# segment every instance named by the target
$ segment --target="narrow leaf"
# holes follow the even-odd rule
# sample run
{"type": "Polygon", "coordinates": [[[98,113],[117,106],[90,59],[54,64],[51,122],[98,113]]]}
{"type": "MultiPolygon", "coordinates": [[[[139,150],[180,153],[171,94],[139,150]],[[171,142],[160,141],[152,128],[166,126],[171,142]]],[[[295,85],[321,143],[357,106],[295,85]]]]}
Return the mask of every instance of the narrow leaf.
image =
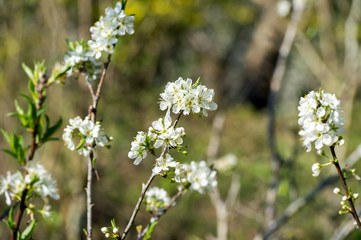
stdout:
{"type": "Polygon", "coordinates": [[[37,222],[34,219],[21,234],[21,240],[26,240],[30,239],[35,228],[37,222]]]}
{"type": "Polygon", "coordinates": [[[148,226],[148,229],[144,237],[144,240],[146,240],[150,239],[151,236],[155,228],[158,223],[158,221],[153,221],[155,222],[151,222],[148,226]]]}
{"type": "Polygon", "coordinates": [[[32,70],[24,63],[22,63],[22,67],[24,71],[28,77],[31,81],[34,81],[34,75],[32,70]]]}

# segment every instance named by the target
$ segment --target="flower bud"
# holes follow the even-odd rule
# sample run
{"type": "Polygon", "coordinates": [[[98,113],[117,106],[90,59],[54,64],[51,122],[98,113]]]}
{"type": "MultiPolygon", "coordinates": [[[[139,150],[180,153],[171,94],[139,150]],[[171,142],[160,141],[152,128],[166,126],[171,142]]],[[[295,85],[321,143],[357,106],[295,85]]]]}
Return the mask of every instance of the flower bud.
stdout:
{"type": "Polygon", "coordinates": [[[102,233],[106,233],[108,231],[107,227],[102,227],[101,230],[102,233]]]}
{"type": "Polygon", "coordinates": [[[333,193],[336,194],[340,194],[340,190],[337,186],[335,189],[334,187],[333,193]]]}

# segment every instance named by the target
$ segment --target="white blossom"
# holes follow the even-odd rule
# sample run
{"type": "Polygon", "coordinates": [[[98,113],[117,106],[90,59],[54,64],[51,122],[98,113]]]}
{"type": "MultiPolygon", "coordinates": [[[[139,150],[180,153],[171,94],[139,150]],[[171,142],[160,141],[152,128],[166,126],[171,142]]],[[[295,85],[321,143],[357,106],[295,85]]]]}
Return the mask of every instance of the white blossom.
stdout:
{"type": "Polygon", "coordinates": [[[302,137],[304,148],[305,146],[307,152],[311,151],[313,142],[316,149],[318,150],[322,149],[324,145],[331,146],[335,144],[342,145],[344,142],[340,136],[344,131],[343,127],[344,123],[340,108],[340,101],[332,94],[324,93],[324,91],[316,92],[312,91],[304,97],[300,99],[298,108],[299,114],[298,124],[302,126],[302,129],[299,133],[302,137]]]}
{"type": "Polygon", "coordinates": [[[59,199],[58,191],[55,180],[51,176],[45,169],[41,164],[31,161],[24,167],[27,172],[24,178],[20,171],[13,174],[7,172],[7,177],[0,176],[0,195],[5,193],[6,204],[11,206],[11,200],[14,199],[20,200],[22,196],[23,191],[27,188],[35,193],[39,196],[45,199],[48,197],[55,199],[59,199]]]}
{"type": "MultiPolygon", "coordinates": [[[[199,162],[192,161],[190,164],[181,164],[184,166],[182,167],[178,167],[179,171],[176,171],[176,175],[181,174],[185,174],[186,176],[186,180],[190,185],[190,189],[194,191],[197,191],[202,194],[205,193],[206,190],[211,191],[217,186],[216,173],[216,171],[209,168],[204,160],[199,162]],[[182,173],[182,168],[186,171],[182,173]]],[[[180,179],[182,179],[181,176],[180,179]]]]}
{"type": "Polygon", "coordinates": [[[312,176],[317,177],[320,173],[321,165],[320,163],[316,163],[312,165],[312,172],[313,172],[312,176]]]}
{"type": "Polygon", "coordinates": [[[146,192],[145,197],[145,202],[147,206],[147,211],[153,212],[157,212],[170,204],[171,199],[169,197],[167,193],[164,189],[156,187],[153,187],[146,192]]]}
{"type": "Polygon", "coordinates": [[[107,145],[113,138],[106,136],[99,122],[94,123],[90,120],[88,116],[83,120],[78,116],[75,118],[69,120],[69,125],[65,128],[62,137],[66,146],[73,151],[77,149],[78,153],[83,156],[87,157],[93,148],[93,144],[103,147],[107,145]],[[77,144],[74,142],[74,138],[80,138],[77,144]]]}
{"type": "Polygon", "coordinates": [[[204,85],[192,84],[192,80],[188,77],[185,81],[180,77],[174,82],[169,82],[166,86],[164,92],[160,94],[160,110],[167,110],[167,114],[168,116],[171,109],[173,113],[178,114],[182,111],[184,115],[188,115],[191,113],[201,114],[205,116],[208,116],[207,109],[212,111],[217,109],[217,104],[213,102],[214,94],[214,89],[207,89],[204,85]]]}
{"type": "Polygon", "coordinates": [[[134,165],[138,165],[147,155],[146,141],[147,137],[145,132],[141,131],[139,131],[137,135],[131,144],[131,149],[129,153],[128,152],[128,157],[131,159],[135,159],[134,164],[134,165]]]}
{"type": "Polygon", "coordinates": [[[158,148],[168,146],[176,147],[182,144],[183,142],[182,136],[183,138],[185,134],[184,132],[184,128],[178,128],[174,129],[172,125],[172,121],[169,115],[164,118],[165,119],[161,118],[158,120],[153,122],[151,127],[149,128],[148,135],[149,136],[151,140],[155,141],[154,146],[156,148],[158,148]]]}
{"type": "Polygon", "coordinates": [[[168,154],[167,153],[164,159],[164,157],[160,157],[156,159],[156,164],[153,169],[152,171],[156,174],[165,173],[171,169],[169,168],[173,168],[177,166],[177,162],[168,154]]]}
{"type": "Polygon", "coordinates": [[[41,164],[37,163],[38,162],[30,161],[25,167],[26,171],[28,172],[26,176],[25,177],[25,183],[29,185],[29,184],[33,184],[34,191],[42,197],[45,198],[49,196],[54,199],[59,199],[59,196],[57,192],[58,192],[55,180],[50,175],[41,164]]]}
{"type": "Polygon", "coordinates": [[[26,186],[24,183],[22,175],[18,172],[14,174],[11,174],[8,170],[6,177],[0,176],[0,195],[3,194],[5,195],[6,203],[6,204],[10,206],[11,204],[11,199],[16,196],[21,194],[25,188],[26,186]]]}
{"type": "Polygon", "coordinates": [[[336,194],[340,194],[340,190],[337,186],[335,189],[334,187],[333,193],[336,194]]]}
{"type": "Polygon", "coordinates": [[[99,20],[90,28],[91,38],[87,43],[83,42],[80,43],[74,42],[70,44],[69,51],[64,57],[65,64],[70,67],[68,74],[69,76],[73,74],[74,70],[81,72],[85,71],[88,77],[88,80],[95,80],[101,72],[101,65],[102,63],[101,58],[103,53],[110,54],[114,54],[114,46],[118,41],[118,37],[127,34],[134,34],[134,16],[127,16],[122,8],[124,6],[118,1],[115,5],[114,9],[110,7],[106,8],[105,12],[105,16],[101,16],[99,20]]]}

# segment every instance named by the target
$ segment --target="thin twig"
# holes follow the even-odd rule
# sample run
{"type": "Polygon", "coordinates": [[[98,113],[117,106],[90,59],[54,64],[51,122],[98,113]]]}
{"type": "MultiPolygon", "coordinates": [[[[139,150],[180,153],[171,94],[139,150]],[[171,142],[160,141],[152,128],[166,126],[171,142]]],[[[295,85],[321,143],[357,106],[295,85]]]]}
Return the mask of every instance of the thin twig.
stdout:
{"type": "Polygon", "coordinates": [[[24,212],[25,211],[27,206],[26,205],[26,198],[28,191],[26,188],[22,193],[19,209],[17,213],[17,215],[15,221],[14,228],[13,228],[11,240],[17,240],[18,238],[18,233],[20,225],[21,220],[24,212]]]}
{"type": "Polygon", "coordinates": [[[286,62],[289,56],[297,32],[297,28],[301,18],[305,4],[305,0],[293,0],[293,10],[290,22],[287,28],[283,41],[279,50],[279,54],[271,81],[270,86],[270,91],[268,99],[268,111],[269,115],[268,128],[268,142],[271,153],[271,157],[272,177],[271,184],[267,191],[266,196],[265,219],[265,226],[271,224],[274,220],[276,212],[276,207],[275,207],[277,196],[277,191],[279,183],[279,172],[283,161],[280,156],[276,147],[275,130],[275,121],[276,115],[275,110],[276,100],[279,90],[280,90],[285,73],[286,67],[286,62]]]}
{"type": "Polygon", "coordinates": [[[180,187],[178,190],[177,194],[174,195],[167,206],[162,209],[162,210],[158,212],[156,216],[152,217],[149,222],[149,223],[145,229],[138,235],[137,240],[143,240],[143,239],[145,235],[148,231],[150,224],[155,221],[159,221],[159,220],[174,204],[179,197],[181,197],[185,189],[183,188],[185,187],[180,187]]]}
{"type": "Polygon", "coordinates": [[[343,174],[336,155],[335,150],[335,146],[332,146],[330,147],[333,159],[333,162],[332,162],[336,168],[338,174],[344,190],[351,209],[349,211],[355,220],[357,224],[359,230],[361,231],[361,223],[358,215],[353,202],[353,197],[350,195],[349,188],[348,188],[346,180],[343,174]]]}
{"type": "MultiPolygon", "coordinates": [[[[140,206],[144,198],[146,192],[153,180],[157,174],[152,173],[152,174],[148,180],[147,184],[143,185],[141,194],[136,205],[131,217],[121,237],[117,238],[122,240],[125,239],[129,231],[135,220],[135,218],[140,208],[140,206]]],[[[181,116],[182,116],[183,112],[182,110],[178,115],[173,124],[173,128],[175,128],[177,125],[181,116]]],[[[168,146],[164,147],[162,152],[160,156],[161,158],[165,156],[165,155],[169,150],[168,146]]]]}
{"type": "MultiPolygon", "coordinates": [[[[47,86],[47,83],[48,79],[44,73],[40,76],[38,87],[37,85],[36,90],[39,96],[39,98],[36,103],[36,112],[38,112],[42,106],[45,98],[45,94],[44,92],[47,86]]],[[[32,137],[29,154],[27,161],[27,162],[32,160],[34,156],[36,150],[38,146],[37,139],[38,129],[40,122],[40,120],[41,116],[37,116],[35,120],[34,127],[32,130],[32,137]]]]}
{"type": "Polygon", "coordinates": [[[152,174],[145,185],[142,186],[142,191],[139,198],[134,210],[126,227],[121,237],[117,238],[121,240],[122,240],[126,238],[127,235],[135,220],[135,218],[138,212],[139,212],[140,206],[144,198],[146,192],[150,185],[154,179],[156,175],[157,174],[152,173],[152,174]]]}
{"type": "MultiPolygon", "coordinates": [[[[94,149],[96,146],[94,142],[92,145],[92,150],[90,151],[88,163],[87,180],[87,186],[86,190],[87,200],[87,230],[86,234],[87,236],[87,240],[92,240],[92,208],[94,204],[92,202],[92,187],[93,175],[95,171],[94,162],[94,149]]],[[[93,123],[96,124],[96,116],[98,103],[100,99],[101,92],[105,78],[106,73],[111,59],[112,54],[108,54],[106,62],[104,63],[102,72],[99,83],[98,83],[96,92],[94,95],[94,90],[90,83],[88,79],[86,79],[87,84],[92,98],[92,105],[89,106],[89,110],[88,115],[93,123]]]]}
{"type": "MultiPolygon", "coordinates": [[[[11,239],[16,240],[20,225],[23,214],[27,207],[26,204],[26,199],[28,191],[26,188],[25,189],[22,193],[21,197],[20,204],[15,221],[11,239]]],[[[36,151],[38,147],[38,139],[37,137],[39,129],[40,120],[41,116],[37,116],[34,123],[34,128],[32,129],[31,136],[32,136],[31,141],[30,149],[28,157],[25,163],[26,164],[30,161],[32,161],[34,157],[36,151]]],[[[48,79],[44,72],[42,73],[39,79],[39,82],[36,88],[39,97],[36,102],[36,114],[40,110],[44,102],[45,98],[45,90],[47,87],[47,83],[48,79]]],[[[25,172],[26,176],[27,172],[25,172]]]]}
{"type": "MultiPolygon", "coordinates": [[[[257,235],[253,240],[263,239],[267,239],[282,226],[299,211],[309,202],[315,198],[317,194],[318,194],[325,188],[330,185],[335,183],[339,177],[336,175],[332,175],[325,179],[314,188],[305,195],[298,198],[289,204],[287,208],[286,208],[281,216],[276,220],[266,229],[262,233],[257,235]]],[[[346,158],[346,165],[352,166],[360,159],[361,155],[361,144],[346,158]]]]}

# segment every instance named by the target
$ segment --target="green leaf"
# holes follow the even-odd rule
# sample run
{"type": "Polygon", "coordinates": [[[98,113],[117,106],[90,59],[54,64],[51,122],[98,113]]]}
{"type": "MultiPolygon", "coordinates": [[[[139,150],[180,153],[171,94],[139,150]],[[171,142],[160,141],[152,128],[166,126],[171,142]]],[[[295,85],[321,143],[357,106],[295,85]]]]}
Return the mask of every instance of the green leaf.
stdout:
{"type": "Polygon", "coordinates": [[[151,236],[155,228],[158,223],[158,221],[154,221],[154,222],[149,223],[147,232],[146,233],[144,237],[144,240],[146,240],[150,239],[151,236]]]}
{"type": "Polygon", "coordinates": [[[125,9],[127,3],[127,0],[122,0],[122,10],[126,10],[125,9]]]}
{"type": "Polygon", "coordinates": [[[24,146],[23,139],[20,135],[19,137],[15,134],[13,133],[10,135],[5,131],[1,129],[1,131],[11,150],[3,149],[4,152],[10,155],[18,160],[20,164],[24,165],[26,158],[26,149],[24,146]]]}
{"type": "Polygon", "coordinates": [[[37,222],[34,219],[21,234],[21,240],[26,240],[30,239],[35,228],[37,222]]]}
{"type": "Polygon", "coordinates": [[[199,83],[200,79],[200,77],[198,77],[198,78],[194,84],[194,87],[197,87],[199,83]]]}
{"type": "Polygon", "coordinates": [[[22,63],[22,67],[28,78],[32,81],[34,81],[34,74],[32,70],[24,63],[22,63]]]}
{"type": "Polygon", "coordinates": [[[35,86],[33,82],[34,81],[29,81],[28,86],[28,88],[31,94],[34,99],[38,99],[39,97],[37,92],[35,88],[35,86]]]}
{"type": "Polygon", "coordinates": [[[117,228],[115,221],[115,219],[112,219],[111,222],[112,228],[117,228]]]}
{"type": "Polygon", "coordinates": [[[61,126],[63,121],[61,117],[59,119],[53,126],[50,126],[50,121],[48,116],[46,114],[45,116],[46,124],[46,128],[42,137],[40,141],[41,143],[45,143],[47,141],[53,140],[57,138],[51,138],[57,131],[61,126]]]}
{"type": "Polygon", "coordinates": [[[75,49],[75,47],[74,42],[70,41],[72,40],[66,39],[65,40],[68,47],[69,52],[70,51],[74,51],[75,49]]]}
{"type": "Polygon", "coordinates": [[[8,214],[8,220],[4,219],[3,220],[4,223],[8,226],[11,231],[13,231],[14,227],[13,211],[13,208],[11,207],[8,214]]]}
{"type": "Polygon", "coordinates": [[[75,150],[79,150],[84,144],[85,142],[85,138],[82,138],[78,145],[75,149],[75,150]]]}

